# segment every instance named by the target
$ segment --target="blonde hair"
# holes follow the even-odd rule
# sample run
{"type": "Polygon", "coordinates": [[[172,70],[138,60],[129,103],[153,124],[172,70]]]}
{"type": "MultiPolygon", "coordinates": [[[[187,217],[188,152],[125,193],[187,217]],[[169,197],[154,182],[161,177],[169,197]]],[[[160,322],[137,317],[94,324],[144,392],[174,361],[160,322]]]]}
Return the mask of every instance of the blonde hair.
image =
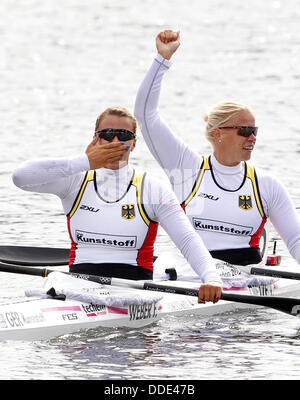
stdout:
{"type": "Polygon", "coordinates": [[[208,112],[203,115],[203,118],[206,123],[206,130],[205,134],[208,141],[212,144],[214,143],[214,137],[213,135],[214,129],[226,125],[229,120],[234,116],[243,111],[248,111],[252,113],[252,110],[248,107],[244,105],[231,101],[225,101],[225,100],[218,103],[208,112]]]}
{"type": "Polygon", "coordinates": [[[131,120],[133,129],[132,128],[133,133],[136,133],[137,126],[137,122],[133,115],[124,107],[118,106],[114,107],[110,107],[108,108],[99,115],[96,121],[95,127],[95,131],[97,131],[101,122],[106,116],[110,115],[114,115],[120,117],[126,117],[130,119],[131,120]]]}

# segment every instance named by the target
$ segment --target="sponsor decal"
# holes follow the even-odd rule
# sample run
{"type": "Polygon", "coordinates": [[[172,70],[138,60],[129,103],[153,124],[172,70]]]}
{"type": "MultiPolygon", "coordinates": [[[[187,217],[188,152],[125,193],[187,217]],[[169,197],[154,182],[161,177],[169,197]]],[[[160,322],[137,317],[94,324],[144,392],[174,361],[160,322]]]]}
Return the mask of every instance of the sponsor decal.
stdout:
{"type": "Polygon", "coordinates": [[[214,197],[216,196],[211,195],[201,192],[197,195],[202,198],[211,200],[215,201],[219,200],[219,197],[214,197]]]}
{"type": "Polygon", "coordinates": [[[238,202],[239,208],[243,209],[244,210],[251,210],[253,208],[252,203],[251,195],[240,195],[239,198],[238,202]]]}
{"type": "Polygon", "coordinates": [[[198,304],[198,298],[196,297],[194,297],[196,301],[196,302],[187,298],[189,297],[183,296],[183,298],[173,303],[169,303],[168,306],[168,310],[175,311],[179,311],[186,310],[188,306],[191,310],[195,304],[198,304]]]}
{"type": "Polygon", "coordinates": [[[241,275],[241,271],[236,267],[227,263],[223,262],[225,263],[218,263],[216,264],[216,268],[221,278],[232,278],[241,275]]]}
{"type": "Polygon", "coordinates": [[[24,324],[36,323],[43,322],[45,319],[44,315],[41,313],[33,315],[24,315],[22,314],[24,324]]]}
{"type": "Polygon", "coordinates": [[[239,236],[251,236],[253,229],[253,227],[245,226],[234,224],[229,223],[222,221],[211,220],[200,218],[193,218],[193,225],[196,230],[207,231],[227,234],[239,236]]]}
{"type": "Polygon", "coordinates": [[[80,209],[83,210],[96,213],[101,209],[96,209],[93,207],[88,206],[84,205],[82,205],[81,204],[80,209]]]}
{"type": "Polygon", "coordinates": [[[251,294],[259,296],[273,296],[274,294],[274,285],[272,284],[260,284],[262,285],[255,286],[249,285],[249,290],[251,294]]]}
{"type": "Polygon", "coordinates": [[[22,314],[19,313],[14,311],[10,311],[12,312],[6,312],[5,315],[6,319],[8,323],[11,327],[20,327],[24,326],[22,314]]]}
{"type": "Polygon", "coordinates": [[[87,317],[92,317],[106,314],[106,307],[107,306],[98,304],[91,303],[87,305],[80,304],[84,312],[86,313],[87,317]]]}
{"type": "Polygon", "coordinates": [[[157,316],[157,308],[156,304],[152,303],[151,304],[137,305],[129,305],[129,312],[130,320],[136,320],[147,319],[156,318],[157,316]]]}
{"type": "Polygon", "coordinates": [[[135,214],[135,209],[134,204],[125,204],[127,205],[122,205],[121,215],[123,219],[130,220],[134,219],[136,215],[135,214]]]}
{"type": "Polygon", "coordinates": [[[5,313],[6,320],[11,327],[21,327],[27,324],[43,322],[45,319],[43,314],[42,313],[29,315],[25,315],[22,313],[12,311],[5,313]]]}
{"type": "Polygon", "coordinates": [[[64,314],[62,315],[62,319],[65,321],[73,321],[78,319],[78,317],[77,313],[72,313],[70,314],[64,314]]]}
{"type": "Polygon", "coordinates": [[[126,249],[130,248],[136,248],[137,242],[137,236],[130,236],[112,235],[100,233],[86,232],[85,231],[75,230],[75,235],[77,243],[87,243],[93,245],[97,245],[116,248],[122,248],[126,249]]]}

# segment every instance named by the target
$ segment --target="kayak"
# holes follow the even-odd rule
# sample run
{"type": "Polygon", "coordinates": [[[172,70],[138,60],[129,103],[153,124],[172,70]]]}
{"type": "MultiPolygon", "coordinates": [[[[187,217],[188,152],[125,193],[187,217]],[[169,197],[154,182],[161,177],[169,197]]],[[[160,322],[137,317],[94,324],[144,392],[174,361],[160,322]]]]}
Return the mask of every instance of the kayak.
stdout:
{"type": "Polygon", "coordinates": [[[300,300],[292,296],[300,296],[300,274],[294,271],[297,263],[290,259],[278,269],[275,265],[269,268],[265,265],[267,259],[266,246],[269,231],[264,229],[260,245],[263,250],[262,268],[250,267],[245,271],[242,266],[235,266],[222,262],[216,264],[224,284],[221,300],[216,303],[198,304],[199,277],[195,275],[186,261],[171,252],[166,252],[157,258],[154,264],[154,280],[143,282],[75,274],[67,274],[69,255],[69,249],[19,246],[0,246],[0,271],[41,276],[44,277],[40,288],[29,288],[25,289],[26,299],[0,305],[0,340],[45,340],[87,329],[102,328],[121,328],[132,329],[145,327],[163,318],[182,315],[203,317],[261,306],[270,307],[296,317],[300,309],[300,300]],[[48,270],[49,266],[60,266],[60,272],[48,270]],[[44,266],[48,268],[37,268],[44,266]]]}
{"type": "MultiPolygon", "coordinates": [[[[150,282],[155,288],[151,290],[142,290],[132,287],[118,287],[102,284],[68,275],[62,272],[51,272],[47,278],[43,280],[43,285],[39,288],[31,288],[26,291],[27,299],[20,301],[0,305],[0,341],[13,340],[45,340],[87,329],[102,328],[123,328],[130,329],[141,328],[152,324],[165,317],[186,315],[193,316],[210,316],[242,309],[256,307],[258,303],[253,304],[234,301],[222,300],[215,304],[211,303],[199,304],[196,294],[188,295],[188,290],[195,291],[199,288],[199,283],[179,280],[157,280],[150,282]],[[176,288],[180,288],[184,286],[187,294],[177,294],[176,288]],[[158,291],[160,285],[170,290],[170,293],[158,291]]],[[[239,298],[267,299],[280,300],[282,295],[291,296],[300,295],[300,281],[292,279],[270,279],[267,283],[256,286],[244,287],[233,287],[223,291],[239,298]]],[[[141,281],[130,281],[133,285],[139,285],[141,281]]]]}

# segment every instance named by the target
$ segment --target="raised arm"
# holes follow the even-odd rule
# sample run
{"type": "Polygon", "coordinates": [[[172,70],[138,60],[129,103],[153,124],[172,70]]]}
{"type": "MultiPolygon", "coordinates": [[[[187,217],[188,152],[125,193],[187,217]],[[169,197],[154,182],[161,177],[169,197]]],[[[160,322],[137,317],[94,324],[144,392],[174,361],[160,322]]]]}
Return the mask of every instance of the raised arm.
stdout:
{"type": "MultiPolygon", "coordinates": [[[[158,52],[138,91],[135,104],[135,115],[137,119],[144,138],[152,154],[166,173],[174,186],[182,184],[186,178],[196,175],[202,162],[202,158],[192,151],[181,139],[174,135],[171,130],[161,117],[158,112],[161,83],[164,75],[171,65],[169,60],[180,45],[179,38],[179,34],[172,31],[164,31],[157,36],[156,40],[156,44],[158,52]]],[[[177,194],[176,186],[173,188],[177,194]]],[[[180,196],[177,197],[181,200],[180,196]]]]}

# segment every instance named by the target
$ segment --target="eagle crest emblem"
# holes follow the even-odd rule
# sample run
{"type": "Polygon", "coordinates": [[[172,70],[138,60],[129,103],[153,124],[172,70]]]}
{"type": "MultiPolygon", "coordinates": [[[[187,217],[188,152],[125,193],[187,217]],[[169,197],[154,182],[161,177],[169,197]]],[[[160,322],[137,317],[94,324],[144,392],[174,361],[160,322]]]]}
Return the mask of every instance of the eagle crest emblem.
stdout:
{"type": "Polygon", "coordinates": [[[252,203],[252,199],[250,195],[242,195],[240,196],[239,197],[239,207],[244,210],[251,210],[253,208],[252,203]]]}
{"type": "Polygon", "coordinates": [[[135,213],[135,209],[134,204],[127,204],[122,206],[122,218],[127,219],[125,220],[130,220],[134,218],[135,218],[136,214],[135,213]]]}

